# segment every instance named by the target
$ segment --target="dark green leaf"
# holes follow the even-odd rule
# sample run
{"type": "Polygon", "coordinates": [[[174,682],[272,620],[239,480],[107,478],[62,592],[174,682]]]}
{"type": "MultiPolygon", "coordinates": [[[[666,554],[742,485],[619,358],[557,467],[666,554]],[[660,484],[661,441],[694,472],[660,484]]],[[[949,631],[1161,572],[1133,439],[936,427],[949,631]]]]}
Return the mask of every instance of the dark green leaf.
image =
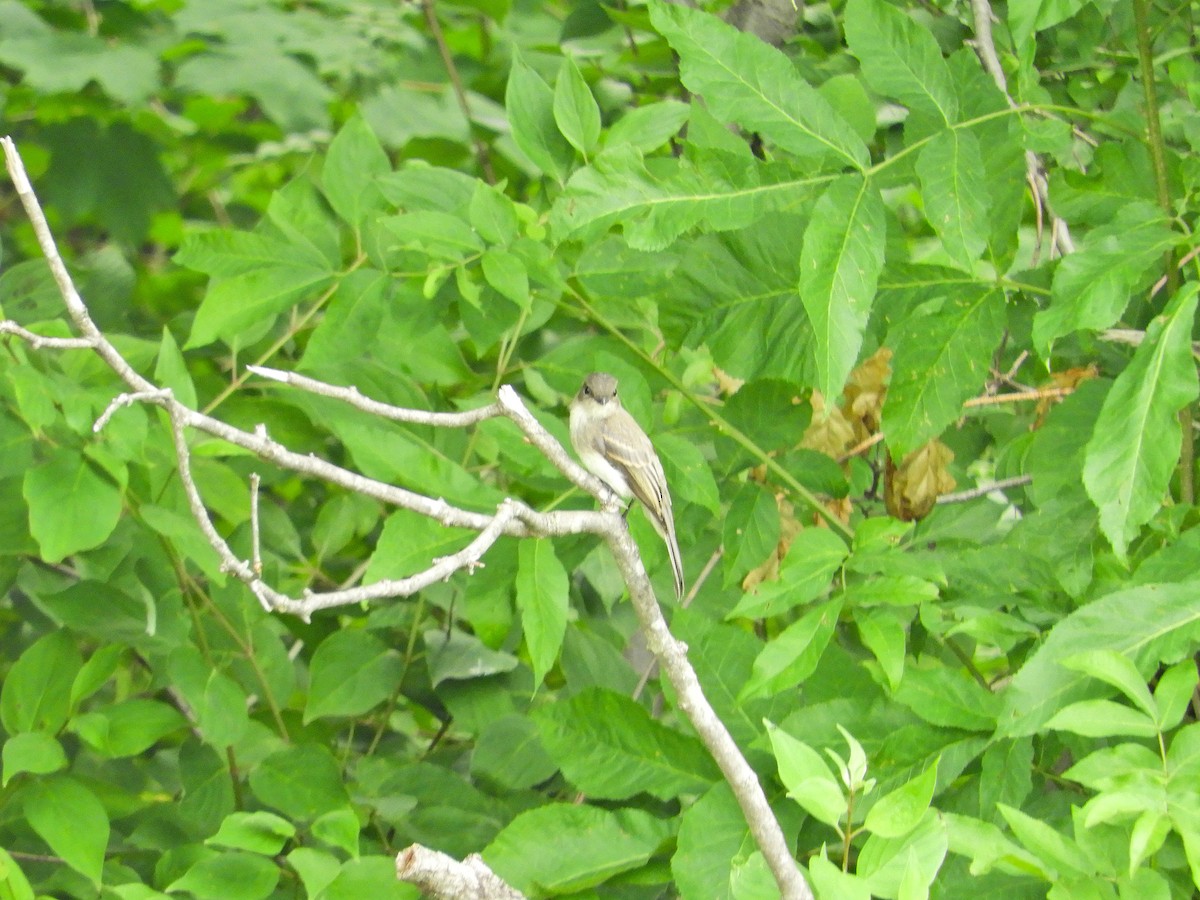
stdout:
{"type": "Polygon", "coordinates": [[[313,655],[310,674],[311,682],[304,718],[305,724],[320,717],[357,716],[362,715],[389,698],[399,687],[404,667],[400,654],[369,633],[361,630],[347,628],[336,632],[321,642],[313,655]]]}
{"type": "Polygon", "coordinates": [[[505,101],[514,141],[541,172],[560,182],[565,181],[574,156],[572,148],[556,126],[554,110],[555,102],[554,93],[537,72],[527,65],[519,54],[514,54],[505,95],[505,101]]]}

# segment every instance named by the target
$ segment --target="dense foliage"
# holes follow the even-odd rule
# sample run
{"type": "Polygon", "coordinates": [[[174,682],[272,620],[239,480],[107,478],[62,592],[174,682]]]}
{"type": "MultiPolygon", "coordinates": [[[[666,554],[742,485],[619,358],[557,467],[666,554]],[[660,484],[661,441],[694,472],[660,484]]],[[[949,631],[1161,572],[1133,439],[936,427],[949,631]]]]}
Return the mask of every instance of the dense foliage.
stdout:
{"type": "MultiPolygon", "coordinates": [[[[663,3],[337,0],[0,0],[3,130],[15,137],[64,255],[97,322],[140,372],[218,418],[379,479],[484,512],[512,494],[538,508],[593,506],[503,420],[465,431],[402,426],[246,373],[248,362],[291,370],[421,410],[473,408],[512,383],[565,442],[565,403],[589,370],[611,371],[664,458],[693,600],[666,610],[716,708],[758,772],[818,897],[1189,897],[1200,883],[1199,534],[1193,503],[1195,236],[1200,144],[1193,4],[1012,0],[1006,5],[855,0],[800,5],[794,33],[779,50],[699,9],[663,3]],[[1004,489],[935,506],[937,496],[999,480],[1004,489]]],[[[392,855],[416,841],[461,857],[473,852],[529,896],[759,898],[776,890],[727,786],[645,657],[609,551],[593,539],[502,541],[479,568],[406,600],[325,612],[308,622],[266,611],[220,565],[189,512],[162,413],[136,404],[91,427],[123,385],[94,355],[7,340],[0,358],[0,727],[0,897],[415,897],[395,880],[392,855]]],[[[220,532],[250,556],[250,474],[263,476],[262,545],[268,579],[286,592],[407,575],[463,545],[469,535],[267,463],[200,434],[192,443],[193,474],[220,532]]],[[[21,206],[4,187],[2,315],[47,336],[71,332],[21,206]]],[[[629,520],[663,598],[673,594],[665,551],[639,510],[629,520]]]]}

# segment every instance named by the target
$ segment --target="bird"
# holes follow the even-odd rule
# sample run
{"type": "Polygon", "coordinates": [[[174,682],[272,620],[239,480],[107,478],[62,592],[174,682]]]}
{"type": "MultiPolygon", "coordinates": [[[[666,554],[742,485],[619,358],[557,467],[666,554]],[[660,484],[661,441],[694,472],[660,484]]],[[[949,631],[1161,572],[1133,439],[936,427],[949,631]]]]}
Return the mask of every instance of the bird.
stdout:
{"type": "Polygon", "coordinates": [[[570,434],[572,443],[584,467],[624,500],[635,498],[642,504],[651,523],[666,545],[673,573],[676,596],[682,599],[685,583],[681,554],[676,535],[671,498],[662,464],[648,436],[621,404],[618,394],[618,380],[609,373],[593,372],[587,376],[570,406],[570,434]]]}

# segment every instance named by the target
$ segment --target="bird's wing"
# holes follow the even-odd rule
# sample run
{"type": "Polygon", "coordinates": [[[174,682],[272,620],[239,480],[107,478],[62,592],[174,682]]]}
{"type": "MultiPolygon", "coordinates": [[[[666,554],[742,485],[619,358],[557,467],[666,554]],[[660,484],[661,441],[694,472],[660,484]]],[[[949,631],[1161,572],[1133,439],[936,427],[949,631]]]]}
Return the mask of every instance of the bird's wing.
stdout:
{"type": "MultiPolygon", "coordinates": [[[[605,434],[603,453],[614,467],[624,475],[634,496],[656,517],[661,516],[669,518],[671,513],[671,500],[668,490],[664,471],[649,439],[629,416],[629,423],[634,427],[622,429],[623,439],[612,439],[611,430],[605,434]]],[[[628,415],[625,411],[621,410],[621,414],[628,415]]]]}

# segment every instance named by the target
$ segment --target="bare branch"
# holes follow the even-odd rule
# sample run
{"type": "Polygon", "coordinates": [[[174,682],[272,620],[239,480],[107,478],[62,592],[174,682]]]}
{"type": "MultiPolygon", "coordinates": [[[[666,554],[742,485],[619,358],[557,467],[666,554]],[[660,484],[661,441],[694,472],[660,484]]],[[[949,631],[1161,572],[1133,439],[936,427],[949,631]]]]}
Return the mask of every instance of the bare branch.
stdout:
{"type": "Polygon", "coordinates": [[[1016,476],[986,484],[970,489],[954,493],[941,495],[937,498],[936,503],[940,505],[964,502],[988,495],[994,492],[1002,492],[1011,488],[1026,486],[1032,483],[1032,475],[1027,475],[1016,476]]]}
{"type": "MultiPolygon", "coordinates": [[[[115,398],[96,424],[101,428],[119,409],[137,402],[158,406],[167,412],[184,491],[193,517],[220,560],[221,568],[246,584],[266,610],[287,611],[307,619],[315,610],[374,599],[409,595],[460,570],[473,571],[489,548],[502,536],[535,537],[590,533],[604,537],[624,577],[649,646],[676,692],[678,703],[715,759],[741,805],[751,831],[777,881],[784,900],[811,900],[812,896],[754,772],[705,697],[682,644],[670,634],[616,496],[601,481],[584,470],[534,417],[511,386],[501,386],[495,404],[463,413],[436,413],[396,408],[362,396],[356,389],[331,386],[300,376],[260,366],[256,374],[347,402],[362,410],[398,421],[460,428],[490,417],[505,416],[574,484],[600,499],[604,511],[536,511],[510,497],[492,515],[456,508],[444,501],[373,480],[310,455],[295,453],[269,437],[264,427],[250,433],[182,405],[172,394],[140,376],[98,329],[70,279],[11,139],[0,139],[10,172],[74,324],[84,337],[68,345],[92,348],[128,386],[130,392],[115,398]],[[214,525],[193,476],[186,431],[198,429],[280,466],[433,518],[442,524],[477,531],[476,537],[457,553],[433,561],[428,568],[408,578],[291,598],[262,581],[260,564],[239,559],[214,525]]],[[[476,859],[460,864],[415,846],[397,857],[398,876],[418,883],[438,897],[520,898],[476,859]],[[421,880],[434,870],[464,879],[461,893],[439,892],[421,880]]],[[[7,332],[28,339],[16,329],[7,332]]]]}
{"type": "MultiPolygon", "coordinates": [[[[971,0],[971,6],[975,36],[973,43],[982,65],[1013,108],[1017,105],[1008,92],[1005,74],[997,53],[991,27],[993,14],[989,0],[971,0]]],[[[1063,255],[1074,251],[1075,247],[1066,222],[1053,214],[1050,203],[1048,180],[1040,161],[1035,153],[1027,151],[1025,155],[1027,176],[1031,186],[1040,221],[1042,208],[1051,212],[1053,241],[1063,255]]]]}
{"type": "Polygon", "coordinates": [[[94,343],[86,338],[58,338],[39,335],[26,329],[12,321],[1,321],[0,326],[0,335],[14,335],[27,343],[35,350],[47,348],[52,349],[94,349],[94,343]]]}
{"type": "Polygon", "coordinates": [[[491,870],[477,853],[460,862],[441,852],[414,843],[396,856],[396,873],[399,880],[416,885],[421,891],[434,900],[526,900],[524,895],[508,885],[491,870]]]}

